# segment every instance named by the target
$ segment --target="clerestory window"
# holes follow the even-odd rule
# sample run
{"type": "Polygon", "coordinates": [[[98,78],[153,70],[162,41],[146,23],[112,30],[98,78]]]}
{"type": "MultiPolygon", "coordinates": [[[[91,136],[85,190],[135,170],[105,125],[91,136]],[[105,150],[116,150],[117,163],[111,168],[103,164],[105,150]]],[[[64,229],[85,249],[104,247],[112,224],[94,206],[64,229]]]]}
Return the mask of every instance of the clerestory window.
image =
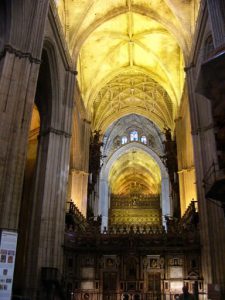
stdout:
{"type": "Polygon", "coordinates": [[[123,136],[121,140],[121,143],[122,145],[127,143],[128,140],[126,136],[123,136]]]}
{"type": "Polygon", "coordinates": [[[135,130],[131,132],[130,135],[130,141],[138,141],[138,132],[135,130]]]}
{"type": "Polygon", "coordinates": [[[147,140],[146,136],[142,136],[141,139],[141,141],[143,144],[147,144],[147,140]]]}

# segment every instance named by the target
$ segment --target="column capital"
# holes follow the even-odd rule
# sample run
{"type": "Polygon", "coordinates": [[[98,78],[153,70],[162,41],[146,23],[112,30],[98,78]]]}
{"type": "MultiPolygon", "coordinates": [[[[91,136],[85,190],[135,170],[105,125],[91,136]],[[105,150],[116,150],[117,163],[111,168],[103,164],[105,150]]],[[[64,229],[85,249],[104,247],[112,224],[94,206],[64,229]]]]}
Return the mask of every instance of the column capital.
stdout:
{"type": "Polygon", "coordinates": [[[40,64],[41,64],[41,60],[39,58],[35,57],[29,52],[25,52],[21,50],[19,50],[8,44],[6,44],[3,49],[0,53],[0,60],[7,54],[5,53],[10,53],[15,55],[16,57],[21,58],[28,58],[31,63],[40,64]]]}
{"type": "Polygon", "coordinates": [[[88,176],[89,174],[90,173],[83,171],[85,170],[81,170],[74,168],[70,168],[70,172],[73,173],[80,174],[88,176]]]}
{"type": "Polygon", "coordinates": [[[72,137],[71,133],[69,133],[65,131],[53,128],[54,127],[49,127],[46,129],[41,131],[39,135],[39,137],[45,136],[49,134],[49,133],[53,133],[57,135],[63,136],[67,138],[71,138],[72,137]]]}
{"type": "Polygon", "coordinates": [[[195,166],[194,165],[186,168],[183,168],[177,171],[178,175],[179,174],[192,171],[193,170],[195,170],[195,166]]]}

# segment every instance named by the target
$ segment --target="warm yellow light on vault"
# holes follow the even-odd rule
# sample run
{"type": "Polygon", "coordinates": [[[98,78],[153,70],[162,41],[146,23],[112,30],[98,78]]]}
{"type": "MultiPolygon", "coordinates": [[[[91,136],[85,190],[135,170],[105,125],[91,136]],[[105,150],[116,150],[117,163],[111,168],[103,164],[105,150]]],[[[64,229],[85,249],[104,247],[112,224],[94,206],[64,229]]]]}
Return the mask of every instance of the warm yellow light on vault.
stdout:
{"type": "MultiPolygon", "coordinates": [[[[183,90],[184,80],[184,58],[190,50],[191,40],[197,14],[199,0],[182,1],[178,0],[165,1],[157,0],[152,1],[132,0],[127,1],[121,0],[97,1],[87,0],[78,1],[72,0],[63,1],[57,0],[57,7],[72,57],[77,66],[79,87],[85,106],[92,121],[95,114],[95,108],[93,104],[99,91],[116,76],[125,71],[139,71],[149,76],[165,89],[171,100],[174,114],[171,116],[172,120],[176,118],[183,90]]],[[[138,109],[138,113],[150,118],[144,111],[148,109],[143,105],[137,105],[130,110],[138,109]]],[[[120,110],[112,112],[119,117],[123,115],[120,110]]],[[[95,119],[95,124],[102,125],[95,119]]],[[[109,99],[107,105],[111,110],[109,99]]]]}
{"type": "Polygon", "coordinates": [[[139,189],[139,193],[152,194],[160,194],[160,185],[161,179],[160,170],[157,164],[153,158],[149,155],[143,151],[138,150],[136,151],[131,151],[124,154],[115,161],[110,171],[109,178],[109,183],[111,190],[112,194],[121,194],[128,193],[134,188],[139,189]]]}

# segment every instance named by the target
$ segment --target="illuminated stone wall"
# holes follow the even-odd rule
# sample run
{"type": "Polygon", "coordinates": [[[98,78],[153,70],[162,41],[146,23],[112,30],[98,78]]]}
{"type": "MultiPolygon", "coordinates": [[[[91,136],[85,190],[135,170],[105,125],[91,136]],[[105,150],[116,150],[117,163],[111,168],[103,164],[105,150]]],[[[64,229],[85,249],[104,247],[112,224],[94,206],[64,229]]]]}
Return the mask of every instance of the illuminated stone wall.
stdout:
{"type": "Polygon", "coordinates": [[[179,116],[176,121],[176,134],[177,148],[178,168],[179,182],[180,194],[180,198],[181,214],[182,216],[190,203],[192,199],[196,200],[196,183],[194,162],[193,145],[192,135],[191,128],[190,119],[190,115],[187,92],[185,88],[183,97],[179,116]]]}
{"type": "Polygon", "coordinates": [[[82,104],[82,100],[77,86],[76,84],[75,98],[76,100],[75,105],[75,109],[73,123],[73,131],[71,148],[70,163],[69,187],[68,190],[68,200],[72,200],[76,205],[83,215],[86,216],[87,206],[87,196],[88,174],[89,145],[90,133],[90,123],[87,119],[86,112],[82,104]]]}

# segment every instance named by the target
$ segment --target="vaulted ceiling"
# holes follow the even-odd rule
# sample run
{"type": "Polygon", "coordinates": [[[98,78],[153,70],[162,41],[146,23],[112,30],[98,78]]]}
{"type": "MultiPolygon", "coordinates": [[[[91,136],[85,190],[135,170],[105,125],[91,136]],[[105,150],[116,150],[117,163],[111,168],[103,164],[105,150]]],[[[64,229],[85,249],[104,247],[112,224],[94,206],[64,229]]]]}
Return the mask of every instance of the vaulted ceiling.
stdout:
{"type": "Polygon", "coordinates": [[[100,129],[104,132],[110,124],[118,118],[133,112],[138,113],[152,120],[162,129],[165,125],[174,130],[174,123],[179,107],[183,90],[184,80],[184,65],[191,47],[191,42],[200,0],[62,0],[55,0],[72,57],[77,66],[79,88],[93,128],[100,129]]]}
{"type": "Polygon", "coordinates": [[[107,130],[103,140],[104,144],[103,148],[104,162],[105,165],[112,160],[114,160],[110,169],[108,181],[113,194],[123,194],[135,192],[150,194],[159,194],[160,192],[161,171],[159,166],[155,159],[146,151],[148,147],[151,148],[152,152],[159,158],[164,155],[163,139],[164,137],[160,132],[153,122],[149,121],[148,119],[136,114],[131,114],[122,118],[121,118],[112,124],[107,130]],[[130,141],[130,133],[135,129],[138,133],[138,141],[130,141]],[[147,139],[145,145],[141,141],[141,136],[145,135],[147,139]],[[121,143],[123,135],[127,137],[126,143],[121,143]]]}
{"type": "MultiPolygon", "coordinates": [[[[128,130],[132,126],[148,130],[146,137],[157,128],[162,140],[164,128],[175,129],[175,120],[178,114],[183,92],[185,78],[184,67],[191,49],[191,43],[198,12],[200,0],[55,0],[70,52],[78,71],[77,80],[80,93],[87,112],[87,117],[91,122],[92,130],[99,129],[108,138],[106,155],[110,156],[114,150],[113,145],[114,141],[113,134],[119,135],[121,128],[128,130]],[[143,119],[137,120],[137,115],[142,116],[143,119]],[[143,116],[149,121],[145,123],[143,116]]],[[[159,167],[154,159],[148,154],[140,150],[126,152],[115,161],[111,168],[108,180],[112,193],[129,193],[131,187],[138,186],[145,193],[160,193],[160,185],[161,177],[159,167]]]]}
{"type": "Polygon", "coordinates": [[[161,179],[160,170],[157,164],[153,158],[143,151],[138,149],[135,151],[130,151],[122,155],[119,159],[115,161],[111,169],[109,176],[109,183],[111,190],[112,194],[127,194],[131,193],[135,190],[136,193],[151,194],[160,194],[160,185],[161,179]]]}

